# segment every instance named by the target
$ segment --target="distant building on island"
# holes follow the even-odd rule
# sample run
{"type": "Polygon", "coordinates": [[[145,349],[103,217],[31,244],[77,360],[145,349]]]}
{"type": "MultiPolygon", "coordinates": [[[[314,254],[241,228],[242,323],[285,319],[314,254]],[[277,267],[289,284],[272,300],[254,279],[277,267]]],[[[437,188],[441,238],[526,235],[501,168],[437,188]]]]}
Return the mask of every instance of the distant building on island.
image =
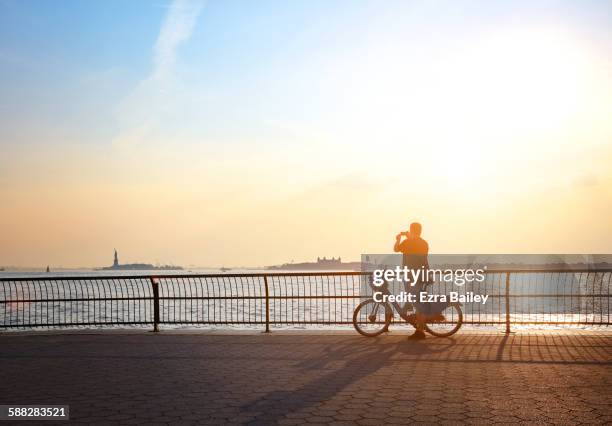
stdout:
{"type": "Polygon", "coordinates": [[[336,260],[333,256],[331,259],[326,259],[326,257],[320,258],[321,257],[317,257],[317,264],[320,265],[334,265],[341,264],[341,259],[339,256],[336,260]]]}
{"type": "Polygon", "coordinates": [[[325,257],[317,257],[317,262],[290,263],[286,263],[282,265],[275,265],[266,267],[267,270],[302,270],[306,271],[309,270],[335,270],[358,271],[361,269],[361,262],[342,262],[341,257],[328,259],[325,257]]]}
{"type": "Polygon", "coordinates": [[[118,254],[117,250],[115,248],[114,253],[113,265],[112,266],[100,268],[100,270],[182,270],[183,268],[179,266],[169,265],[165,265],[155,266],[151,264],[141,263],[123,264],[123,265],[119,263],[118,254]]]}

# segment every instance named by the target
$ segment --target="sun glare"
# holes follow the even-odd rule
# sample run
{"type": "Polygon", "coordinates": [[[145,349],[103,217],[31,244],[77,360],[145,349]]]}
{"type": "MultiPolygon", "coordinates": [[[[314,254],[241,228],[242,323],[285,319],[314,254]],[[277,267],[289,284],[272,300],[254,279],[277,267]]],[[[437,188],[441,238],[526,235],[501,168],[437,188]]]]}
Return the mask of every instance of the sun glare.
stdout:
{"type": "Polygon", "coordinates": [[[584,50],[579,48],[575,42],[562,35],[551,32],[534,31],[504,33],[488,41],[477,53],[481,60],[474,62],[474,68],[482,68],[484,72],[478,73],[484,88],[491,89],[486,92],[476,93],[475,99],[489,99],[495,107],[492,111],[488,105],[482,105],[483,113],[494,111],[500,121],[513,122],[516,126],[528,129],[553,129],[565,123],[578,109],[580,96],[585,87],[587,59],[584,55],[584,50]]]}
{"type": "MultiPolygon", "coordinates": [[[[378,60],[359,67],[355,66],[345,82],[334,82],[342,87],[342,108],[338,108],[337,120],[341,135],[357,149],[375,144],[377,148],[400,158],[413,158],[416,153],[423,164],[420,172],[433,177],[443,177],[454,185],[463,185],[496,173],[490,165],[501,161],[521,160],[524,151],[534,149],[541,153],[553,150],[563,143],[561,136],[570,134],[577,118],[584,112],[594,88],[605,84],[595,71],[597,64],[578,38],[568,33],[539,28],[496,32],[476,40],[465,39],[454,49],[440,47],[436,54],[421,57],[406,46],[385,49],[371,54],[378,60]]],[[[371,155],[371,151],[364,150],[365,157],[371,155]]],[[[364,61],[352,57],[351,62],[364,61]]]]}

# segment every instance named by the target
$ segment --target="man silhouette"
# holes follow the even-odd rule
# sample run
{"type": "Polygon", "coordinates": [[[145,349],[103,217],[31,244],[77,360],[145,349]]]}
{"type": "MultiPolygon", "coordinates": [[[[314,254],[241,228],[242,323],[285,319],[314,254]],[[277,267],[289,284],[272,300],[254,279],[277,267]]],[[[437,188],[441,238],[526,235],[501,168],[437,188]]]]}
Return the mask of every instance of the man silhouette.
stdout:
{"type": "MultiPolygon", "coordinates": [[[[402,232],[397,235],[394,247],[394,252],[401,252],[403,255],[403,265],[411,269],[428,269],[428,261],[427,257],[429,248],[427,242],[421,237],[422,227],[420,223],[415,222],[411,223],[409,232],[402,232]],[[406,237],[403,241],[401,237],[406,237]]],[[[424,328],[425,320],[423,313],[419,311],[419,302],[413,304],[416,308],[415,323],[416,332],[409,338],[416,339],[421,339],[425,338],[424,328]]],[[[417,295],[417,301],[419,294],[423,289],[425,283],[422,279],[415,283],[406,283],[406,291],[417,295]]]]}

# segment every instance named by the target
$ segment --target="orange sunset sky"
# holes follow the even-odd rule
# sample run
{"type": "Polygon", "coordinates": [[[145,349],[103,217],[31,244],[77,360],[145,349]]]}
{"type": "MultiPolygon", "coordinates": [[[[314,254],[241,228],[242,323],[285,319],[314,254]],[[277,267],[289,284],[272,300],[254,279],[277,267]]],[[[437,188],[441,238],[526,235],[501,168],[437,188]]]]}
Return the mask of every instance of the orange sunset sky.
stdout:
{"type": "Polygon", "coordinates": [[[202,266],[260,266],[332,255],[356,261],[361,253],[391,252],[395,235],[417,219],[433,253],[612,253],[612,68],[611,6],[602,2],[441,2],[188,2],[87,2],[71,8],[68,3],[0,2],[0,266],[100,266],[112,263],[112,248],[118,248],[122,262],[155,262],[202,266]]]}

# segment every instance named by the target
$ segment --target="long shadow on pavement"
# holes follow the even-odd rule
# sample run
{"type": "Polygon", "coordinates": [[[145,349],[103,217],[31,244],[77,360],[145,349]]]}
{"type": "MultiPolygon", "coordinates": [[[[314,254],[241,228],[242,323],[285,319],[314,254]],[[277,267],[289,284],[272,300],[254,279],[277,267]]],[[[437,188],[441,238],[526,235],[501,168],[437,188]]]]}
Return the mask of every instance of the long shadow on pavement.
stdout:
{"type": "Polygon", "coordinates": [[[340,362],[345,364],[341,367],[334,369],[331,373],[321,376],[295,391],[275,391],[267,394],[253,402],[240,407],[240,413],[245,414],[255,414],[258,420],[253,423],[269,424],[274,423],[287,414],[309,407],[319,402],[330,399],[340,391],[355,382],[374,373],[388,364],[393,356],[399,353],[425,356],[446,351],[456,344],[453,338],[444,339],[448,344],[442,345],[438,344],[432,345],[425,341],[409,341],[405,340],[397,343],[384,343],[379,339],[360,345],[346,344],[326,350],[326,356],[301,362],[296,366],[303,371],[324,370],[329,365],[337,366],[340,362]]]}

